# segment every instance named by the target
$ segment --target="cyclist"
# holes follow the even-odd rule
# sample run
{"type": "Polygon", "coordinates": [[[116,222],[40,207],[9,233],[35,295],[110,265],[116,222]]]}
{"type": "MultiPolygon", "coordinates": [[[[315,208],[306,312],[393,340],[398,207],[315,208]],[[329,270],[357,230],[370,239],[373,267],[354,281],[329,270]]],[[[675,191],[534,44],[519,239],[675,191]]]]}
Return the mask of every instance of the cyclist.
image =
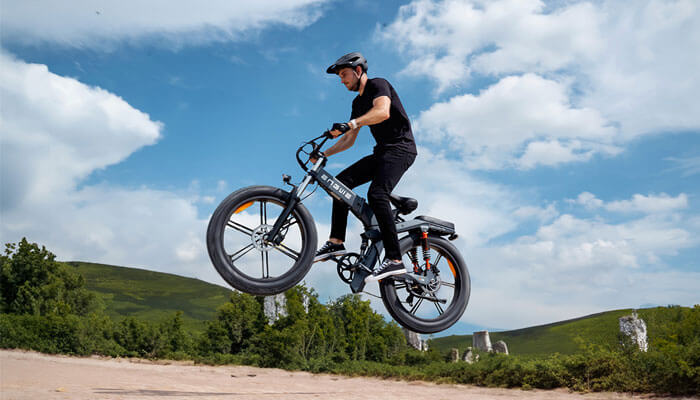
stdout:
{"type": "MultiPolygon", "coordinates": [[[[368,78],[367,73],[368,65],[366,59],[358,52],[352,52],[341,57],[326,70],[328,74],[337,74],[348,90],[358,92],[352,103],[352,110],[349,122],[333,124],[331,134],[335,137],[345,133],[335,144],[324,152],[327,157],[343,151],[353,146],[361,126],[368,126],[376,142],[373,153],[361,159],[338,174],[336,178],[351,189],[371,181],[367,196],[368,202],[376,217],[385,249],[385,258],[379,268],[366,278],[366,282],[376,281],[385,277],[405,273],[405,267],[401,259],[397,232],[391,209],[389,196],[405,172],[413,163],[417,155],[415,142],[408,117],[396,92],[389,82],[382,78],[368,78]]],[[[326,261],[333,256],[346,253],[344,244],[349,208],[341,201],[333,200],[331,232],[329,239],[317,252],[313,262],[326,261]]],[[[312,157],[312,163],[318,161],[312,157]]]]}

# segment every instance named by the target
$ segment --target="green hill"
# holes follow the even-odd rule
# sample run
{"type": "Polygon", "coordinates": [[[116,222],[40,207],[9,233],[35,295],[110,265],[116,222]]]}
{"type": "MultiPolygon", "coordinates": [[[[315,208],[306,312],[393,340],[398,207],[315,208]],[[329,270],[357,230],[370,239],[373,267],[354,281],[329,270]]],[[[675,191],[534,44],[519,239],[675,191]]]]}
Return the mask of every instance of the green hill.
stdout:
{"type": "Polygon", "coordinates": [[[87,289],[96,292],[99,298],[104,302],[107,314],[111,317],[122,317],[131,316],[152,321],[159,321],[172,315],[177,311],[183,311],[183,322],[186,328],[197,331],[203,330],[203,321],[213,319],[216,308],[228,300],[232,290],[196,279],[170,274],[139,269],[83,262],[66,262],[85,278],[87,289]]]}
{"type": "MultiPolygon", "coordinates": [[[[178,311],[182,311],[185,328],[200,332],[204,327],[203,321],[211,320],[217,308],[228,300],[232,292],[230,289],[195,279],[164,273],[124,267],[82,262],[66,262],[86,279],[86,288],[97,293],[104,304],[106,313],[113,318],[131,316],[151,321],[160,321],[178,311]]],[[[581,351],[581,343],[614,344],[618,341],[618,317],[632,313],[631,309],[604,312],[561,322],[515,330],[489,333],[492,343],[501,340],[506,341],[510,353],[520,355],[572,354],[581,351]]],[[[446,353],[451,348],[458,348],[461,352],[472,345],[472,335],[453,335],[430,340],[430,347],[446,353]]],[[[669,317],[669,310],[663,307],[638,310],[638,315],[646,321],[650,338],[669,317]]]]}
{"type": "MultiPolygon", "coordinates": [[[[622,309],[594,314],[579,318],[538,326],[502,332],[489,332],[491,343],[502,340],[506,343],[511,354],[524,355],[534,355],[558,353],[563,354],[573,354],[581,351],[582,344],[594,343],[600,345],[615,344],[618,339],[619,325],[618,318],[632,313],[633,309],[622,309]]],[[[440,351],[447,351],[451,348],[458,348],[461,352],[472,345],[472,335],[453,335],[430,340],[430,346],[440,351]]],[[[648,335],[653,335],[656,326],[662,323],[667,314],[664,307],[637,310],[639,317],[647,322],[648,335]]]]}

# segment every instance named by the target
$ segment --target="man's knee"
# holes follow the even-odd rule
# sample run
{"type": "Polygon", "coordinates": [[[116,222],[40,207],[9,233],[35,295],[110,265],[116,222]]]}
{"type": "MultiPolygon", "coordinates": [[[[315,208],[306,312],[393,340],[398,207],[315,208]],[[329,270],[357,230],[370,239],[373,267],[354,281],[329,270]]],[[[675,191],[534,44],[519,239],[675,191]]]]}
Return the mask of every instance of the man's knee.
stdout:
{"type": "Polygon", "coordinates": [[[391,194],[384,190],[378,189],[374,189],[370,188],[368,192],[368,201],[371,206],[390,202],[389,201],[389,195],[391,194]]]}

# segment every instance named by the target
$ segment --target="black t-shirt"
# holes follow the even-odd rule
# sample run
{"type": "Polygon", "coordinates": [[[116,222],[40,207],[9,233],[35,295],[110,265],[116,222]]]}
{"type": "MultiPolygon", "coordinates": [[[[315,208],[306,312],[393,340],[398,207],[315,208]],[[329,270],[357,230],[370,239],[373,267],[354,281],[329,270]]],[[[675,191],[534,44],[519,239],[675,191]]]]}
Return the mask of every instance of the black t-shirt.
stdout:
{"type": "Polygon", "coordinates": [[[369,126],[372,134],[376,140],[377,144],[374,149],[375,152],[380,152],[392,149],[398,149],[417,154],[416,146],[409,119],[396,92],[389,82],[382,78],[373,78],[367,80],[364,90],[362,95],[359,95],[353,100],[352,107],[351,119],[357,118],[368,112],[373,106],[374,99],[381,96],[386,96],[391,100],[390,113],[390,117],[381,123],[369,126]]]}

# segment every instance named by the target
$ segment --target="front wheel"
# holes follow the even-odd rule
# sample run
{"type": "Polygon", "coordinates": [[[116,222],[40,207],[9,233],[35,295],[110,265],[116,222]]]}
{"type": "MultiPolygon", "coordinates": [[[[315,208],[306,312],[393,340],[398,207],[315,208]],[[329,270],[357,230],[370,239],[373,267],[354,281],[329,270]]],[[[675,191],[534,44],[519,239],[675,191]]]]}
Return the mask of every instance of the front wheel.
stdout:
{"type": "Polygon", "coordinates": [[[425,334],[440,332],[450,327],[460,319],[466,308],[470,295],[470,279],[466,264],[457,248],[444,238],[429,235],[430,269],[427,269],[424,261],[421,240],[418,235],[410,235],[401,239],[400,248],[404,264],[413,268],[426,278],[424,285],[403,276],[390,279],[385,279],[380,282],[380,291],[383,302],[388,311],[397,322],[409,330],[425,334]]]}
{"type": "Polygon", "coordinates": [[[210,258],[217,271],[227,283],[240,291],[256,295],[270,295],[280,293],[294,286],[305,276],[311,266],[317,243],[317,233],[313,218],[305,207],[299,202],[284,223],[280,231],[284,237],[279,246],[267,241],[265,236],[271,229],[286,206],[289,193],[281,189],[267,186],[253,186],[238,190],[230,195],[217,207],[210,220],[207,232],[207,245],[210,258]]]}

